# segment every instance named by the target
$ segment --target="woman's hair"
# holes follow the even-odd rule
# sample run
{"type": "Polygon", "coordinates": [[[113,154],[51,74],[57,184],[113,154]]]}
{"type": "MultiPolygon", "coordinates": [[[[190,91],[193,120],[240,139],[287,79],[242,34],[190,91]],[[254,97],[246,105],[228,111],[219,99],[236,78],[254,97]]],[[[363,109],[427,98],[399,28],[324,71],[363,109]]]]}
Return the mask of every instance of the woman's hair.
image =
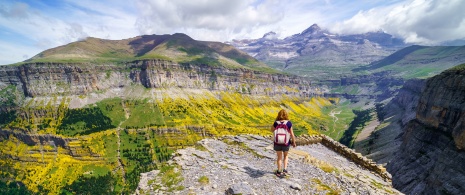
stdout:
{"type": "Polygon", "coordinates": [[[285,120],[289,120],[288,113],[287,114],[286,110],[283,109],[279,111],[277,117],[276,116],[276,121],[285,120]]]}

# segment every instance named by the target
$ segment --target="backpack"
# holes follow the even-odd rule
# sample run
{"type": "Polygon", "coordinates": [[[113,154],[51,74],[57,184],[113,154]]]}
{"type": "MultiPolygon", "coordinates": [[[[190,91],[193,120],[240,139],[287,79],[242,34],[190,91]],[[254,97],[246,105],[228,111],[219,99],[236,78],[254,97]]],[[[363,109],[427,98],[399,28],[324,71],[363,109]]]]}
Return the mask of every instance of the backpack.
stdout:
{"type": "Polygon", "coordinates": [[[281,121],[275,121],[277,122],[277,126],[275,127],[274,134],[274,142],[276,145],[280,145],[287,146],[291,137],[289,129],[286,123],[289,121],[279,122],[281,121]]]}

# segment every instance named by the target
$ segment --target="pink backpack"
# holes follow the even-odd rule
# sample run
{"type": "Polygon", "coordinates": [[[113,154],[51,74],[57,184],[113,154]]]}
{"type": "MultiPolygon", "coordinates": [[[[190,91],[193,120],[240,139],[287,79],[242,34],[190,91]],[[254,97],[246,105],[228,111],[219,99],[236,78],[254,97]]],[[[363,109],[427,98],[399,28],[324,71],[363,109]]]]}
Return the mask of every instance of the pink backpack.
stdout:
{"type": "Polygon", "coordinates": [[[280,145],[287,146],[289,142],[290,138],[290,131],[287,125],[287,122],[289,121],[279,122],[281,121],[276,121],[277,125],[275,128],[274,133],[274,142],[276,145],[280,145]]]}

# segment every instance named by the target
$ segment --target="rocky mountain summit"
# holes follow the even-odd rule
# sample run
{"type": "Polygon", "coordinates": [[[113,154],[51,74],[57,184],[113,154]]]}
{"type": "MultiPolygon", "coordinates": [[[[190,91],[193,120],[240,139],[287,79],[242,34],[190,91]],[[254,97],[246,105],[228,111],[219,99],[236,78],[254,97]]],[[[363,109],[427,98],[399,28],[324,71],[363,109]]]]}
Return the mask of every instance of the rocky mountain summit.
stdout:
{"type": "Polygon", "coordinates": [[[227,136],[219,138],[200,140],[196,146],[178,150],[174,155],[171,164],[174,168],[173,172],[178,173],[177,177],[172,177],[172,181],[177,180],[177,184],[170,183],[163,180],[165,174],[157,170],[143,174],[136,194],[165,194],[169,193],[176,194],[329,194],[401,194],[391,186],[389,179],[381,177],[378,173],[368,170],[360,164],[350,160],[335,151],[342,152],[337,149],[328,147],[329,143],[324,141],[320,143],[314,140],[322,137],[307,137],[302,139],[314,141],[305,142],[301,139],[296,148],[292,148],[289,153],[289,162],[288,169],[291,175],[284,178],[279,178],[272,173],[276,170],[275,159],[275,153],[272,147],[271,137],[265,137],[253,135],[242,135],[238,136],[227,136]]]}
{"type": "MultiPolygon", "coordinates": [[[[341,67],[365,65],[375,61],[380,60],[396,51],[397,50],[406,46],[402,40],[380,31],[362,34],[348,35],[339,35],[320,28],[317,24],[314,24],[301,33],[297,34],[281,39],[276,38],[276,33],[272,32],[265,34],[262,38],[245,40],[231,40],[230,44],[246,52],[257,59],[275,68],[301,75],[311,77],[315,77],[310,69],[319,69],[323,66],[330,67],[341,67]]],[[[326,75],[331,77],[339,72],[335,72],[331,75],[326,75]]]]}

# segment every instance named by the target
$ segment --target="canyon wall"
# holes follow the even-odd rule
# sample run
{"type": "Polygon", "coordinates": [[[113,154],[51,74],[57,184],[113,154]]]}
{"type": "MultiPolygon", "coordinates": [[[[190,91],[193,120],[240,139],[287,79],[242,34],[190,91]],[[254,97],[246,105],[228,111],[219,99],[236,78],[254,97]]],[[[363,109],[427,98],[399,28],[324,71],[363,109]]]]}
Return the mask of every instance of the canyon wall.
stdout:
{"type": "MultiPolygon", "coordinates": [[[[446,71],[426,81],[426,85],[420,96],[416,110],[416,114],[414,119],[407,122],[403,130],[402,143],[397,153],[387,166],[388,170],[393,175],[393,185],[402,192],[410,194],[462,194],[465,190],[465,167],[463,163],[465,158],[465,75],[464,65],[446,71]]],[[[404,102],[408,104],[410,100],[406,99],[404,102]]]]}
{"type": "Polygon", "coordinates": [[[364,155],[380,164],[385,164],[391,161],[393,157],[398,150],[402,142],[403,128],[409,121],[415,118],[415,111],[422,91],[425,85],[425,80],[416,79],[412,79],[406,81],[402,88],[398,90],[397,94],[390,100],[389,100],[384,104],[379,103],[376,107],[377,117],[380,123],[368,137],[357,142],[355,149],[364,155]]]}
{"type": "Polygon", "coordinates": [[[143,60],[130,62],[123,64],[105,64],[75,63],[32,63],[15,66],[4,66],[0,67],[0,86],[10,85],[14,85],[28,97],[32,97],[56,95],[79,95],[94,92],[103,91],[114,88],[120,88],[129,87],[135,84],[140,84],[148,88],[166,88],[173,87],[230,91],[236,91],[241,93],[274,95],[275,94],[283,94],[308,95],[312,93],[310,87],[310,82],[300,77],[273,73],[266,73],[243,68],[238,68],[234,69],[217,66],[186,64],[181,64],[169,61],[161,60],[143,60]]]}

